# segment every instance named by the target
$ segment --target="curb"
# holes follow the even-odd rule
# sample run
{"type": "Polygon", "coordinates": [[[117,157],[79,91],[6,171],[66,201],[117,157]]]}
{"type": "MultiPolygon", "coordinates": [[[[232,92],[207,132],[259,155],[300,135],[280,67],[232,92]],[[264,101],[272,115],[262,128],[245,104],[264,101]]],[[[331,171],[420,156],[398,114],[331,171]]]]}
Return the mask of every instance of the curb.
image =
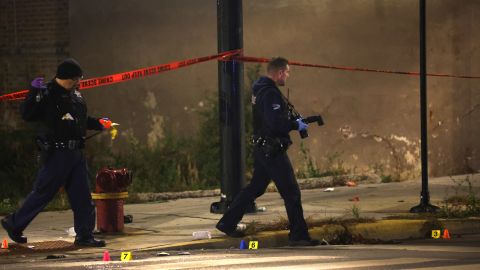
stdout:
{"type": "MultiPolygon", "coordinates": [[[[135,193],[130,194],[134,199],[134,203],[140,202],[163,201],[190,198],[213,197],[221,195],[221,191],[218,189],[184,191],[176,192],[169,192],[153,193],[151,192],[135,193]]],[[[345,186],[345,182],[343,185],[334,184],[334,176],[324,176],[326,177],[307,178],[297,179],[300,190],[317,189],[329,187],[338,187],[345,186]]],[[[348,174],[339,176],[345,181],[350,180],[358,181],[363,184],[376,184],[381,183],[380,177],[374,174],[363,175],[348,174]],[[367,180],[362,180],[362,176],[367,176],[367,180]]],[[[266,192],[278,192],[273,182],[267,186],[266,192]]]]}
{"type": "Polygon", "coordinates": [[[350,226],[347,226],[350,233],[354,236],[358,236],[367,239],[376,239],[382,241],[403,240],[412,239],[431,238],[431,234],[432,230],[439,230],[448,229],[450,234],[455,236],[470,234],[476,234],[480,233],[480,218],[469,218],[467,219],[435,219],[413,220],[382,220],[372,223],[355,224],[350,226]]]}
{"type": "MultiPolygon", "coordinates": [[[[334,224],[324,225],[320,227],[311,228],[309,231],[312,238],[323,240],[333,244],[351,244],[353,239],[360,240],[366,243],[382,243],[394,241],[414,239],[431,238],[431,230],[448,229],[452,237],[456,237],[469,234],[480,234],[480,218],[469,218],[467,219],[454,219],[450,220],[442,219],[430,219],[414,220],[404,219],[380,220],[375,222],[344,225],[334,224]]],[[[212,249],[238,249],[240,245],[241,240],[251,241],[252,240],[258,241],[259,248],[271,248],[288,246],[288,230],[277,231],[261,232],[253,235],[249,235],[243,238],[226,238],[228,237],[199,240],[177,243],[155,248],[149,248],[143,250],[156,250],[160,251],[173,250],[212,249]]]]}

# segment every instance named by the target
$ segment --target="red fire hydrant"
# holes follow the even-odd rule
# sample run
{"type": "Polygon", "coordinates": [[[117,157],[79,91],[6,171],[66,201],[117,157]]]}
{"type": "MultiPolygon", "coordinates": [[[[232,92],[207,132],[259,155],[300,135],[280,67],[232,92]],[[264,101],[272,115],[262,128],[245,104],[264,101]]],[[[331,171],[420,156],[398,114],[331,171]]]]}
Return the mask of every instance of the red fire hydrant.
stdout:
{"type": "Polygon", "coordinates": [[[117,170],[110,168],[103,168],[96,174],[96,184],[95,193],[92,193],[92,197],[95,201],[97,212],[97,229],[102,232],[106,233],[117,232],[122,232],[124,228],[124,208],[123,210],[124,201],[128,196],[127,187],[132,181],[132,175],[126,168],[117,170]]]}

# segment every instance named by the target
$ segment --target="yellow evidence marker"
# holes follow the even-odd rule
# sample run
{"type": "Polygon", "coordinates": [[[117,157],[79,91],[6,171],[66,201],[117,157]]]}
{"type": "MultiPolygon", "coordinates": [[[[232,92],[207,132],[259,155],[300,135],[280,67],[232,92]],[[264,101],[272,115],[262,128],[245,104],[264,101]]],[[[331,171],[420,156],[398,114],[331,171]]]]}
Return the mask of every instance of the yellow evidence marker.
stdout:
{"type": "Polygon", "coordinates": [[[249,249],[258,249],[258,241],[249,241],[249,249]]]}
{"type": "Polygon", "coordinates": [[[121,255],[121,261],[129,261],[132,259],[132,255],[131,252],[122,252],[121,255]]]}
{"type": "Polygon", "coordinates": [[[440,239],[441,234],[441,230],[432,230],[432,238],[438,239],[439,237],[440,239]]]}

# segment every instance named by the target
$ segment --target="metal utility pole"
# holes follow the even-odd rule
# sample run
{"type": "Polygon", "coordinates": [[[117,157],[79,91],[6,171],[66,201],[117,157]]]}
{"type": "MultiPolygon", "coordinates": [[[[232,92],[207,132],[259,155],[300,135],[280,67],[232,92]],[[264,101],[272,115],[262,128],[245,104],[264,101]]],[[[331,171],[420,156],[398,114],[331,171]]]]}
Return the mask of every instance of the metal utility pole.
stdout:
{"type": "MultiPolygon", "coordinates": [[[[224,213],[228,206],[239,192],[245,184],[245,137],[243,91],[243,63],[239,61],[219,61],[218,65],[219,87],[219,100],[221,159],[221,195],[220,202],[213,202],[210,209],[211,213],[224,213]]],[[[217,23],[218,45],[218,53],[243,48],[243,30],[242,7],[242,0],[217,0],[217,23]]]]}
{"type": "Polygon", "coordinates": [[[426,60],[426,0],[419,0],[420,38],[420,92],[421,126],[421,160],[422,182],[422,188],[420,198],[420,204],[410,209],[410,213],[417,213],[434,212],[439,208],[430,204],[430,197],[428,187],[428,156],[427,133],[427,93],[426,60]]]}

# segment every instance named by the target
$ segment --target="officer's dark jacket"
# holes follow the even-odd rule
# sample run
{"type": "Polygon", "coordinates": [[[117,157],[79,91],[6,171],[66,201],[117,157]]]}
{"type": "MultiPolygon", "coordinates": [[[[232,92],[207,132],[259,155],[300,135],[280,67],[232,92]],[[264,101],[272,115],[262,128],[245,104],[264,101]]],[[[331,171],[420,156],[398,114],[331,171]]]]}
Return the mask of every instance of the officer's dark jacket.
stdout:
{"type": "Polygon", "coordinates": [[[100,130],[103,128],[98,119],[87,116],[87,109],[85,101],[77,90],[73,90],[69,91],[60,86],[54,79],[47,84],[47,89],[43,89],[31,88],[26,98],[21,107],[22,118],[27,121],[36,121],[41,122],[41,127],[39,135],[52,142],[72,140],[81,140],[85,138],[87,129],[100,130]]]}
{"type": "Polygon", "coordinates": [[[294,119],[290,119],[287,102],[273,80],[267,77],[263,76],[256,81],[254,83],[252,87],[252,102],[253,108],[254,128],[253,132],[255,136],[266,136],[283,139],[291,143],[290,137],[288,133],[292,130],[298,129],[298,124],[294,119]]]}

